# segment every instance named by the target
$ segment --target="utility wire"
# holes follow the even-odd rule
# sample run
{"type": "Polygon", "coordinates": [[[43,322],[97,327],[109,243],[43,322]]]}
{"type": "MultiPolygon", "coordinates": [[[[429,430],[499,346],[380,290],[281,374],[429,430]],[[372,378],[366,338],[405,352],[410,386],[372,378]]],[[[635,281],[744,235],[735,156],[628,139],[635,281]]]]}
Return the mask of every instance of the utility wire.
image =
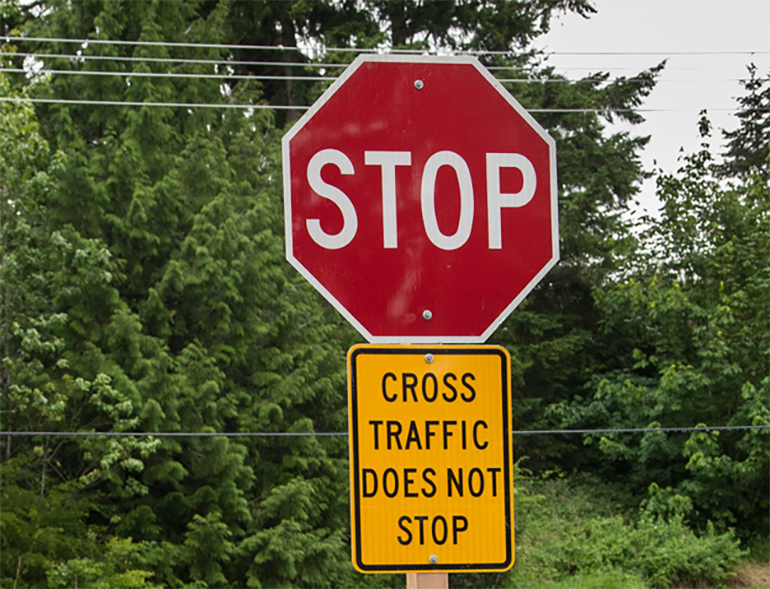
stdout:
{"type": "Polygon", "coordinates": [[[84,60],[103,60],[169,63],[228,65],[243,65],[295,67],[326,68],[346,68],[348,63],[339,64],[314,62],[253,61],[195,59],[177,58],[134,57],[122,56],[104,56],[69,54],[35,53],[23,52],[15,52],[13,53],[0,53],[0,57],[11,57],[18,56],[38,58],[54,58],[84,60]]]}
{"type": "Polygon", "coordinates": [[[228,432],[221,433],[211,432],[197,432],[193,433],[177,432],[17,432],[10,431],[6,432],[0,432],[0,436],[16,436],[23,437],[46,436],[85,437],[141,437],[145,436],[156,437],[329,437],[348,436],[348,432],[246,432],[242,433],[228,432]]]}
{"type": "MultiPolygon", "coordinates": [[[[88,437],[137,437],[141,436],[160,437],[311,437],[342,437],[349,436],[348,432],[199,432],[64,432],[39,431],[1,431],[0,436],[34,437],[39,436],[88,437]]],[[[595,434],[630,433],[677,433],[699,431],[707,432],[714,431],[737,431],[770,430],[770,425],[747,425],[745,426],[703,426],[681,427],[635,428],[578,429],[556,430],[516,430],[511,432],[513,436],[520,435],[595,434]]]]}
{"type": "Polygon", "coordinates": [[[759,55],[770,54],[770,51],[755,51],[748,50],[744,51],[637,51],[633,52],[617,51],[595,51],[591,52],[567,51],[556,51],[552,52],[544,51],[548,55],[564,55],[587,56],[593,55],[610,56],[624,56],[628,55],[639,56],[655,56],[680,55],[685,56],[700,55],[704,56],[719,55],[759,55]]]}
{"type": "MultiPolygon", "coordinates": [[[[219,103],[221,104],[194,103],[146,102],[89,100],[6,97],[0,97],[0,102],[64,104],[82,105],[121,106],[147,106],[193,108],[210,108],[243,109],[309,110],[312,106],[296,105],[243,104],[219,103]]],[[[656,108],[573,108],[558,108],[526,109],[530,113],[617,113],[669,113],[692,112],[705,110],[701,107],[664,109],[656,108]]],[[[710,112],[742,112],[747,111],[766,112],[770,110],[766,108],[705,108],[710,112]]]]}
{"type": "MultiPolygon", "coordinates": [[[[36,75],[45,75],[49,74],[66,75],[90,75],[113,76],[136,77],[152,77],[200,79],[229,79],[238,80],[242,79],[259,80],[288,80],[311,81],[333,81],[335,78],[320,76],[299,76],[265,75],[213,74],[149,72],[84,71],[74,70],[65,70],[47,69],[43,68],[38,72],[31,72],[36,75]]],[[[0,68],[0,72],[27,73],[31,70],[15,68],[0,68]]]]}
{"type": "Polygon", "coordinates": [[[310,106],[273,105],[265,104],[237,104],[223,103],[219,104],[199,103],[144,102],[119,101],[79,100],[48,99],[42,98],[32,98],[0,97],[0,102],[11,102],[22,103],[27,102],[34,103],[57,104],[86,105],[117,106],[130,106],[169,107],[192,108],[209,108],[242,109],[246,110],[253,109],[263,110],[267,109],[284,110],[308,110],[310,106]]]}
{"type": "MultiPolygon", "coordinates": [[[[149,62],[195,64],[224,66],[243,65],[270,67],[293,67],[327,69],[348,67],[350,63],[334,64],[315,62],[245,61],[172,58],[105,56],[17,52],[0,53],[0,58],[11,58],[19,56],[37,59],[60,58],[80,61],[93,60],[132,62],[149,62]]],[[[214,78],[218,76],[242,79],[238,74],[186,74],[154,72],[143,73],[104,71],[60,70],[43,67],[39,71],[32,68],[0,68],[0,70],[12,73],[29,73],[35,75],[39,73],[52,73],[70,75],[98,75],[118,75],[214,78]]],[[[585,79],[553,78],[531,77],[533,78],[507,78],[498,80],[505,83],[579,83],[589,81],[585,79]]],[[[263,79],[313,81],[332,80],[337,78],[322,76],[277,76],[258,78],[252,74],[252,78],[263,79]]],[[[744,81],[748,78],[717,78],[710,77],[701,79],[671,79],[657,80],[657,82],[678,82],[715,81],[738,82],[744,81]]],[[[577,70],[594,72],[599,71],[638,71],[640,68],[630,67],[589,68],[569,67],[565,70],[573,71],[577,70]]],[[[511,66],[486,66],[489,71],[511,71],[511,66]]],[[[623,81],[630,82],[646,82],[647,78],[632,76],[623,81]]],[[[667,68],[671,70],[699,70],[702,68],[667,68]]]]}
{"type": "MultiPolygon", "coordinates": [[[[220,44],[143,41],[90,39],[74,39],[39,37],[28,37],[6,36],[6,42],[10,43],[11,41],[53,43],[74,43],[86,46],[90,44],[99,44],[133,46],[174,47],[187,48],[232,49],[267,51],[302,51],[302,48],[295,46],[220,44]]],[[[324,47],[321,51],[328,52],[343,52],[376,53],[381,50],[374,48],[346,48],[324,47]]],[[[413,54],[422,54],[424,50],[390,49],[387,52],[413,54]]],[[[498,52],[506,55],[512,52],[498,52]]]]}
{"type": "MultiPolygon", "coordinates": [[[[190,64],[237,65],[248,65],[272,67],[286,67],[329,68],[343,68],[348,67],[349,63],[299,62],[267,61],[215,60],[204,59],[176,58],[137,57],[129,56],[110,56],[75,54],[32,53],[26,52],[4,53],[0,52],[0,57],[11,58],[19,56],[43,59],[51,58],[72,59],[79,61],[93,60],[133,62],[181,63],[190,64]]],[[[570,66],[564,69],[584,71],[622,71],[629,70],[638,71],[638,67],[617,67],[597,68],[575,67],[570,66]]],[[[688,67],[666,67],[667,71],[701,70],[704,68],[688,67]]],[[[484,66],[490,71],[514,69],[510,66],[484,66]]]]}
{"type": "MultiPolygon", "coordinates": [[[[92,70],[66,70],[42,68],[38,70],[19,68],[8,68],[0,67],[0,72],[17,73],[27,73],[33,76],[52,75],[91,75],[137,77],[183,78],[194,79],[225,79],[277,80],[316,81],[334,81],[338,77],[328,76],[272,75],[250,74],[210,74],[163,72],[135,72],[92,70]]],[[[563,78],[496,78],[500,83],[580,83],[591,80],[574,80],[563,78]]],[[[628,78],[627,82],[647,82],[646,78],[628,78]]]]}
{"type": "Polygon", "coordinates": [[[723,431],[746,430],[770,430],[770,425],[749,425],[745,426],[717,426],[669,427],[645,428],[621,428],[587,429],[549,430],[527,430],[513,431],[513,435],[531,435],[554,434],[595,434],[618,433],[667,433],[701,431],[723,431]]]}
{"type": "MultiPolygon", "coordinates": [[[[172,47],[230,49],[253,50],[301,51],[305,49],[295,46],[219,44],[140,41],[92,39],[70,39],[60,38],[5,36],[6,42],[17,41],[25,42],[77,43],[82,45],[93,44],[111,44],[115,45],[172,47]]],[[[546,52],[547,55],[627,55],[650,56],[683,55],[757,55],[770,54],[770,51],[637,51],[633,52],[623,51],[575,52],[546,52]]],[[[321,52],[343,52],[376,53],[386,51],[380,48],[358,48],[322,47],[321,52]]],[[[454,54],[479,55],[509,55],[515,51],[467,50],[458,51],[454,54]]],[[[387,52],[392,53],[419,54],[428,53],[424,50],[396,49],[387,48],[387,52]]]]}

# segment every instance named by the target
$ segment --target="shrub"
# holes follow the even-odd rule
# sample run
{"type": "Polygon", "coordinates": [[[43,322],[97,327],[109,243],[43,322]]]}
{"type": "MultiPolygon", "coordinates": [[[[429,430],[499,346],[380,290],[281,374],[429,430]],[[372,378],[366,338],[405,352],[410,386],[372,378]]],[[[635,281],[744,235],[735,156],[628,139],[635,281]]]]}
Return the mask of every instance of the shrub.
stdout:
{"type": "Polygon", "coordinates": [[[727,585],[731,572],[746,556],[732,532],[719,534],[710,524],[704,534],[697,535],[685,525],[684,514],[652,515],[648,512],[630,511],[614,498],[624,492],[575,475],[566,478],[544,481],[525,481],[523,476],[518,481],[516,512],[516,564],[503,584],[518,588],[540,587],[550,589],[591,587],[658,588],[678,586],[693,587],[721,587],[727,585]]]}
{"type": "Polygon", "coordinates": [[[726,585],[729,577],[729,571],[737,566],[744,555],[732,533],[717,534],[710,525],[705,535],[697,536],[684,524],[682,515],[676,515],[667,520],[662,517],[654,518],[643,516],[636,524],[627,524],[619,517],[607,519],[603,518],[588,522],[578,534],[571,535],[565,545],[566,573],[574,571],[602,572],[618,569],[633,573],[646,580],[651,587],[694,586],[722,587],[726,585]]]}

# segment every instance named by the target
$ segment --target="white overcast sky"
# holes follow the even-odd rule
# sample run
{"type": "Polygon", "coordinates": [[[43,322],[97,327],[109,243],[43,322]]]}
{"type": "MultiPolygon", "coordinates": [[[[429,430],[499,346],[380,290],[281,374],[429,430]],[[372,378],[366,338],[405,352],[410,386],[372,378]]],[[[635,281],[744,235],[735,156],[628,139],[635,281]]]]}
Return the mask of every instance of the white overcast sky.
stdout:
{"type": "MultiPolygon", "coordinates": [[[[642,107],[668,111],[644,113],[647,122],[631,127],[635,133],[652,137],[642,157],[646,170],[661,168],[669,173],[677,169],[677,159],[681,146],[688,152],[696,151],[701,143],[696,128],[700,110],[706,109],[715,128],[735,129],[737,118],[725,110],[736,108],[735,97],[742,95],[738,79],[747,77],[747,63],[756,63],[760,74],[766,76],[770,71],[770,0],[594,0],[598,12],[587,20],[571,14],[559,16],[552,24],[552,31],[537,42],[538,47],[555,52],[547,61],[568,78],[578,78],[597,71],[606,71],[618,75],[631,76],[668,58],[667,65],[658,84],[642,107]],[[618,55],[568,55],[572,52],[604,52],[618,55]],[[629,52],[662,54],[658,55],[628,55],[629,52]],[[758,52],[753,55],[738,52],[758,52]]],[[[640,204],[651,213],[657,209],[653,180],[643,186],[640,204]]],[[[718,131],[712,134],[712,143],[722,146],[721,135],[718,131]]]]}

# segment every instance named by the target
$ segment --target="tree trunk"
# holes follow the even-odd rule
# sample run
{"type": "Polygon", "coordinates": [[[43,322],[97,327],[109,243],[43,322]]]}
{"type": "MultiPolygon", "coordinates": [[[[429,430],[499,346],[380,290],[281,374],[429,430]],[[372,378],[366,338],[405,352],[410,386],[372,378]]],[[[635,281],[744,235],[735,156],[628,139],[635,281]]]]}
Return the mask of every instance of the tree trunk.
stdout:
{"type": "Polygon", "coordinates": [[[393,47],[406,45],[409,36],[408,36],[406,12],[406,6],[404,1],[395,1],[388,3],[387,15],[391,25],[391,42],[393,47]]]}
{"type": "MultiPolygon", "coordinates": [[[[281,19],[281,36],[284,47],[288,48],[296,46],[296,39],[294,23],[291,18],[285,17],[281,19]]],[[[289,65],[284,65],[284,74],[287,78],[285,84],[287,103],[290,107],[295,105],[293,93],[293,80],[289,77],[293,75],[293,68],[289,65]]],[[[287,114],[287,122],[293,122],[298,119],[300,113],[296,110],[290,109],[287,114]]],[[[291,50],[285,50],[282,54],[282,61],[288,63],[293,59],[291,50]]]]}
{"type": "MultiPolygon", "coordinates": [[[[0,370],[0,411],[5,411],[8,416],[2,421],[7,431],[11,431],[10,420],[10,369],[6,367],[0,370]]],[[[0,269],[5,265],[5,252],[8,246],[7,241],[7,231],[5,225],[11,222],[5,210],[9,198],[5,193],[7,188],[3,185],[0,189],[0,232],[2,239],[0,246],[0,269]]],[[[10,351],[8,325],[8,285],[7,280],[2,289],[3,307],[2,311],[3,341],[3,359],[10,358],[10,351]]],[[[8,434],[6,444],[6,461],[11,458],[12,437],[8,434]]]]}

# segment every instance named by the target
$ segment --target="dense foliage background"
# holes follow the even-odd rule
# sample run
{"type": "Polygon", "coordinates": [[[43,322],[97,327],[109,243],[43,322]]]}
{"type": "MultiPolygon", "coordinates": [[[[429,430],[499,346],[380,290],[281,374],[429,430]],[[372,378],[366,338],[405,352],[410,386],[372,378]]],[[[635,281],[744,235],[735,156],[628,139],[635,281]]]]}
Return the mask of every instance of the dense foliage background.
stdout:
{"type": "MultiPolygon", "coordinates": [[[[0,98],[53,98],[51,103],[0,102],[0,298],[0,429],[5,432],[307,433],[347,431],[344,353],[360,337],[284,262],[280,138],[300,111],[63,104],[56,99],[307,106],[328,83],[284,79],[231,81],[209,78],[138,77],[139,73],[303,75],[335,74],[356,52],[271,51],[237,46],[386,47],[495,51],[480,58],[512,78],[560,79],[529,46],[557,11],[593,12],[588,0],[343,1],[335,2],[43,0],[35,3],[0,1],[0,34],[27,37],[194,43],[199,47],[19,41],[0,44],[0,63],[7,68],[22,68],[25,52],[49,53],[45,68],[83,71],[82,75],[0,74],[0,98]],[[226,69],[200,60],[231,60],[226,69]],[[108,69],[123,76],[87,75],[108,69]],[[79,59],[75,53],[115,60],[79,59]]],[[[635,110],[652,89],[661,64],[628,80],[597,73],[575,83],[510,83],[509,89],[526,108],[593,110],[536,115],[557,141],[562,261],[490,340],[508,348],[513,360],[515,430],[770,425],[769,218],[770,82],[752,67],[739,104],[741,127],[727,136],[726,152],[711,146],[709,120],[702,119],[703,149],[682,159],[680,173],[657,177],[662,214],[635,229],[625,216],[645,174],[637,155],[647,139],[608,131],[607,120],[642,121],[635,110]]],[[[0,440],[0,585],[11,587],[284,587],[403,586],[403,575],[361,576],[350,565],[347,438],[311,436],[284,437],[4,436],[0,440]]],[[[770,434],[764,430],[517,436],[517,565],[506,575],[452,575],[452,586],[530,586],[548,581],[565,586],[668,586],[691,583],[719,585],[748,552],[766,559],[770,504],[770,434]],[[568,535],[553,522],[570,521],[568,535]]]]}

